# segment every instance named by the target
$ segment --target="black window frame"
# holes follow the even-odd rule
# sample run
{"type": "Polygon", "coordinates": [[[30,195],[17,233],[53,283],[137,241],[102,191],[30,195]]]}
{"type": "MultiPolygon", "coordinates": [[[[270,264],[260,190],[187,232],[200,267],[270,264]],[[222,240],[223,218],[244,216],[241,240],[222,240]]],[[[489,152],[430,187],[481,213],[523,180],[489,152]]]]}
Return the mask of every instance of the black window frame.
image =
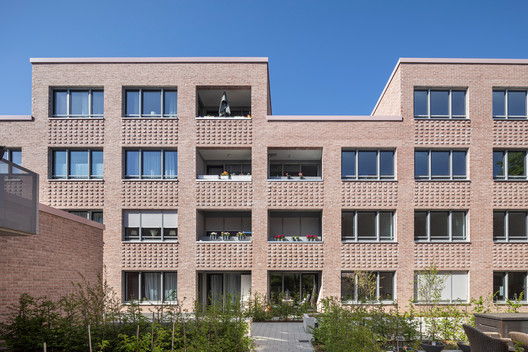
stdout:
{"type": "Polygon", "coordinates": [[[418,243],[429,243],[458,242],[468,242],[468,210],[414,210],[414,241],[418,243]],[[448,234],[441,239],[435,238],[431,238],[431,213],[448,213],[447,225],[448,234]],[[462,239],[457,239],[453,238],[453,213],[463,213],[464,217],[464,234],[462,239]],[[416,229],[417,213],[426,213],[426,233],[422,235],[416,235],[416,229]]]}
{"type": "Polygon", "coordinates": [[[178,149],[176,148],[134,148],[123,148],[123,179],[128,180],[178,180],[178,166],[179,162],[178,149]],[[143,174],[143,151],[149,151],[151,152],[156,151],[160,151],[160,169],[161,173],[160,177],[148,177],[143,174]],[[132,152],[136,150],[139,154],[138,169],[139,175],[127,175],[127,152],[132,152]],[[177,152],[176,161],[176,175],[165,175],[165,152],[177,152]]]}
{"type": "MultiPolygon", "coordinates": [[[[94,221],[98,222],[99,221],[95,220],[95,215],[101,215],[101,219],[105,219],[103,217],[103,210],[90,210],[78,209],[80,210],[74,209],[70,209],[72,210],[66,210],[67,212],[72,214],[78,216],[94,221]],[[81,215],[80,213],[85,213],[81,215]]],[[[102,223],[104,222],[99,222],[102,223]]]]}
{"type": "Polygon", "coordinates": [[[50,151],[50,179],[57,180],[102,180],[104,177],[104,152],[102,148],[51,148],[50,151]],[[79,152],[81,151],[86,151],[88,154],[88,177],[78,177],[71,174],[71,152],[79,152]],[[67,168],[65,177],[59,177],[56,175],[55,160],[55,152],[66,152],[66,168],[67,168]],[[103,153],[103,175],[93,175],[92,154],[94,152],[99,152],[103,153]]]}
{"type": "Polygon", "coordinates": [[[342,180],[356,180],[379,181],[387,180],[391,181],[396,180],[396,174],[395,169],[396,165],[395,160],[396,153],[396,149],[357,149],[343,148],[341,152],[341,176],[342,180]],[[359,152],[376,152],[376,176],[364,175],[360,175],[359,170],[359,152]],[[381,152],[392,152],[392,175],[381,175],[381,152]],[[355,175],[344,175],[343,172],[344,166],[343,157],[344,153],[355,153],[355,166],[354,164],[355,175]]]}
{"type": "Polygon", "coordinates": [[[467,99],[467,88],[421,88],[415,87],[413,94],[413,115],[415,119],[447,119],[460,120],[467,119],[468,112],[467,99]],[[438,92],[448,92],[448,109],[449,111],[448,115],[431,115],[431,91],[438,92]],[[427,115],[417,115],[415,111],[415,106],[416,92],[427,92],[427,115]],[[464,92],[464,101],[465,115],[454,115],[452,110],[453,100],[453,92],[464,92]]]}
{"type": "Polygon", "coordinates": [[[524,210],[493,210],[493,240],[496,242],[502,242],[500,243],[509,242],[528,242],[528,211],[524,210]],[[512,213],[520,213],[524,214],[525,218],[525,233],[523,237],[511,236],[510,235],[509,227],[510,223],[509,218],[512,213]],[[503,226],[502,230],[503,236],[496,236],[497,228],[496,229],[495,216],[502,215],[502,222],[503,226]]]}
{"type": "Polygon", "coordinates": [[[359,274],[362,274],[363,272],[353,271],[342,271],[340,283],[341,287],[341,292],[340,296],[342,304],[346,304],[377,303],[375,302],[384,303],[393,303],[396,299],[395,295],[396,291],[396,272],[392,271],[368,271],[364,272],[364,274],[368,276],[375,275],[376,283],[376,288],[375,297],[369,298],[365,300],[359,300],[359,287],[358,283],[359,279],[359,274]],[[380,282],[383,274],[390,274],[391,276],[392,285],[391,290],[394,296],[390,299],[385,299],[381,298],[380,293],[380,282]],[[354,299],[345,299],[347,298],[344,294],[344,285],[343,280],[351,278],[355,279],[353,285],[354,291],[354,299]],[[345,277],[345,275],[350,275],[353,277],[345,277]]]}
{"type": "Polygon", "coordinates": [[[507,300],[516,300],[520,296],[510,295],[510,276],[514,276],[511,274],[524,274],[524,286],[523,295],[523,299],[519,301],[525,304],[528,303],[527,293],[528,291],[528,272],[524,271],[519,271],[511,270],[509,271],[493,271],[493,289],[494,301],[500,303],[506,303],[507,300]],[[496,291],[496,287],[500,286],[496,280],[500,277],[502,280],[503,292],[501,295],[500,289],[496,291]]]}
{"type": "Polygon", "coordinates": [[[468,150],[464,149],[415,149],[414,156],[414,176],[415,180],[424,181],[428,181],[445,180],[449,181],[464,180],[468,180],[468,150]],[[433,167],[432,162],[432,154],[436,152],[449,152],[449,175],[433,175],[432,172],[433,167]],[[465,175],[461,176],[453,174],[453,152],[465,152],[465,175]],[[420,152],[426,152],[428,156],[428,164],[427,166],[428,174],[423,176],[417,176],[416,173],[417,164],[416,159],[416,153],[420,152]]]}
{"type": "Polygon", "coordinates": [[[341,238],[342,242],[395,242],[395,210],[364,210],[360,211],[354,210],[342,210],[341,222],[342,226],[341,232],[341,238]],[[374,239],[363,239],[358,236],[359,231],[358,224],[358,217],[360,213],[375,213],[375,223],[374,225],[376,234],[374,239]],[[391,214],[391,239],[382,239],[380,233],[381,235],[380,226],[380,213],[387,213],[391,214]],[[345,214],[352,214],[353,218],[353,234],[351,239],[350,236],[345,236],[344,220],[345,214]]]}
{"type": "Polygon", "coordinates": [[[493,94],[496,92],[504,92],[504,115],[496,115],[494,112],[494,106],[492,106],[492,118],[495,120],[524,120],[528,118],[528,93],[527,89],[505,88],[494,88],[492,91],[492,98],[494,101],[493,94]],[[521,92],[525,93],[526,97],[525,106],[525,115],[510,115],[508,109],[509,111],[508,100],[508,96],[510,92],[521,92]]]}
{"type": "Polygon", "coordinates": [[[123,303],[137,302],[146,303],[152,303],[177,302],[178,280],[178,271],[122,271],[123,295],[123,303]],[[142,276],[147,273],[160,274],[160,288],[159,288],[162,299],[161,301],[154,301],[144,300],[141,294],[142,292],[142,276]],[[176,296],[171,296],[172,300],[165,299],[165,286],[164,288],[165,280],[165,274],[176,274],[176,296]],[[138,274],[138,290],[137,294],[138,298],[137,300],[133,299],[131,300],[127,299],[128,297],[128,274],[138,274]]]}
{"type": "Polygon", "coordinates": [[[177,87],[164,88],[154,87],[138,87],[136,88],[130,87],[123,89],[123,116],[127,118],[178,118],[178,91],[177,87]],[[143,114],[143,92],[160,92],[160,114],[143,114]],[[164,110],[165,110],[165,92],[175,92],[177,96],[176,97],[176,103],[177,105],[176,114],[166,114],[164,110]],[[127,92],[133,92],[138,91],[138,114],[129,114],[127,110],[127,92]]]}
{"type": "Polygon", "coordinates": [[[528,162],[528,153],[526,150],[506,149],[493,149],[493,157],[492,159],[494,163],[496,153],[503,153],[503,164],[502,168],[503,172],[503,175],[496,175],[493,167],[493,179],[496,181],[524,181],[528,180],[527,164],[528,162]],[[524,175],[518,176],[520,175],[510,175],[509,158],[510,153],[524,153],[524,175]]]}

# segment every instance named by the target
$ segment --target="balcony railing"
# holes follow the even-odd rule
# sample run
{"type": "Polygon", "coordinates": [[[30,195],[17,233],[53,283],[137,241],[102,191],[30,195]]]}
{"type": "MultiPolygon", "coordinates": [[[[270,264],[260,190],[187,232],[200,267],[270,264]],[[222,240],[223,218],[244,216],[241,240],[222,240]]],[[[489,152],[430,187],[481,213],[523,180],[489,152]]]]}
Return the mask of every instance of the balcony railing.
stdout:
{"type": "Polygon", "coordinates": [[[0,160],[0,235],[24,235],[37,234],[38,230],[38,174],[6,160],[0,160]]]}

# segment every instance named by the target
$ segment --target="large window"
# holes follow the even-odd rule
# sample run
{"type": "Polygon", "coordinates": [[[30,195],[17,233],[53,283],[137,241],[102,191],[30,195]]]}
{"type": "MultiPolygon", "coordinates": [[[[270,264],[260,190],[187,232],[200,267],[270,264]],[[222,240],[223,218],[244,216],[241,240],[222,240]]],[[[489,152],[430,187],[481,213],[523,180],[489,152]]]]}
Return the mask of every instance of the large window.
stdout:
{"type": "Polygon", "coordinates": [[[527,292],[526,286],[527,284],[527,272],[493,272],[493,289],[494,297],[496,301],[506,301],[506,299],[513,300],[522,299],[525,303],[527,300],[526,294],[527,292]]]}
{"type": "Polygon", "coordinates": [[[177,240],[178,228],[178,220],[177,211],[173,211],[165,210],[161,211],[145,210],[123,211],[124,240],[155,241],[162,241],[177,240]]]}
{"type": "Polygon", "coordinates": [[[123,277],[124,281],[124,302],[137,301],[161,302],[164,301],[177,301],[177,272],[125,272],[123,277]]]}
{"type": "Polygon", "coordinates": [[[125,89],[125,116],[130,117],[177,117],[177,91],[174,89],[125,89]]]}
{"type": "Polygon", "coordinates": [[[278,239],[288,241],[308,241],[315,239],[316,241],[321,240],[321,211],[305,211],[301,212],[291,211],[270,211],[269,216],[269,240],[276,240],[278,239]]]}
{"type": "Polygon", "coordinates": [[[467,179],[466,162],[466,151],[446,150],[415,150],[415,179],[420,180],[448,180],[467,179]]]}
{"type": "Polygon", "coordinates": [[[466,211],[415,211],[414,226],[414,233],[415,241],[427,242],[440,241],[464,241],[467,239],[466,230],[466,211]]]}
{"type": "Polygon", "coordinates": [[[466,90],[457,90],[451,89],[447,90],[433,89],[415,89],[414,94],[414,114],[415,118],[466,118],[466,90]]]}
{"type": "Polygon", "coordinates": [[[493,90],[493,118],[500,119],[514,119],[518,118],[525,119],[527,118],[527,90],[499,89],[495,90],[493,90]]]}
{"type": "Polygon", "coordinates": [[[394,241],[393,218],[394,212],[390,211],[342,211],[342,241],[394,241]]]}
{"type": "MultiPolygon", "coordinates": [[[[18,165],[21,165],[22,161],[22,153],[20,149],[14,149],[10,148],[5,150],[4,154],[2,159],[6,160],[18,165]]],[[[10,168],[6,163],[2,162],[0,162],[0,174],[4,174],[9,173],[10,169],[10,168]]],[[[18,173],[21,171],[20,170],[13,168],[12,173],[18,173]]]]}
{"type": "Polygon", "coordinates": [[[199,211],[197,217],[198,239],[201,240],[205,240],[238,241],[249,241],[251,238],[251,211],[199,211]]]}
{"type": "Polygon", "coordinates": [[[207,180],[234,180],[247,181],[251,180],[251,149],[224,149],[216,148],[212,149],[206,148],[197,148],[196,163],[197,178],[207,180]]]}
{"type": "Polygon", "coordinates": [[[161,150],[137,149],[135,150],[125,150],[125,178],[130,179],[173,179],[177,178],[177,150],[161,150]]]}
{"type": "Polygon", "coordinates": [[[99,89],[55,89],[53,92],[53,104],[52,117],[75,118],[104,117],[104,95],[103,90],[99,89]]]}
{"type": "Polygon", "coordinates": [[[309,303],[313,305],[317,302],[317,297],[319,292],[320,280],[320,273],[298,272],[272,272],[269,274],[270,286],[270,298],[272,302],[277,302],[281,300],[285,303],[290,304],[305,303],[309,303]]]}
{"type": "Polygon", "coordinates": [[[391,179],[395,179],[394,166],[394,150],[342,150],[342,179],[367,179],[372,180],[391,179]]]}
{"type": "Polygon", "coordinates": [[[526,151],[502,150],[504,151],[493,151],[493,177],[497,180],[527,180],[526,171],[526,151]]]}
{"type": "Polygon", "coordinates": [[[197,111],[196,116],[202,118],[251,118],[251,87],[197,87],[196,95],[197,111]]]}
{"type": "MultiPolygon", "coordinates": [[[[418,272],[414,275],[416,276],[415,283],[415,297],[418,303],[424,303],[431,299],[429,296],[429,298],[420,296],[420,292],[424,292],[423,287],[427,287],[428,283],[435,282],[438,289],[441,289],[440,296],[440,302],[445,303],[464,303],[468,301],[468,272],[438,272],[437,274],[439,278],[432,280],[428,277],[429,273],[418,272]]],[[[432,294],[429,289],[428,294],[432,294]]]]}
{"type": "Polygon", "coordinates": [[[94,221],[98,222],[102,224],[103,222],[103,211],[99,210],[68,210],[69,213],[88,219],[94,221]]]}
{"type": "Polygon", "coordinates": [[[345,303],[353,303],[379,301],[394,301],[394,272],[343,272],[341,275],[341,300],[345,303]]]}
{"type": "Polygon", "coordinates": [[[524,211],[493,211],[493,240],[503,242],[516,241],[527,241],[528,239],[527,220],[528,212],[524,211]]]}
{"type": "Polygon", "coordinates": [[[322,173],[321,169],[322,149],[268,149],[269,169],[269,179],[295,180],[320,180],[322,173]]]}
{"type": "Polygon", "coordinates": [[[103,178],[103,150],[90,150],[64,149],[58,150],[56,149],[52,151],[52,178],[57,179],[99,179],[103,178]]]}

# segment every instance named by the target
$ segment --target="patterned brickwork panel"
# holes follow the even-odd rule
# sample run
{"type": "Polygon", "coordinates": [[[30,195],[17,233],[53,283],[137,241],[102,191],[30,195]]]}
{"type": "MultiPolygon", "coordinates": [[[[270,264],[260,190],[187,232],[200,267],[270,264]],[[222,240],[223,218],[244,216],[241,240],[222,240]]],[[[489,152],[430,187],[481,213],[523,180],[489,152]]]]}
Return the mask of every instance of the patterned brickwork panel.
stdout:
{"type": "Polygon", "coordinates": [[[52,145],[99,145],[104,143],[104,119],[49,119],[48,143],[52,145]]]}
{"type": "Polygon", "coordinates": [[[122,143],[126,145],[173,145],[178,143],[178,119],[171,118],[161,119],[131,119],[127,118],[122,120],[122,143]]]}
{"type": "Polygon", "coordinates": [[[425,120],[415,119],[415,145],[469,145],[471,142],[471,124],[470,120],[425,120]]]}
{"type": "Polygon", "coordinates": [[[493,134],[493,146],[517,146],[525,148],[528,144],[528,120],[517,121],[513,120],[507,121],[494,121],[493,134]]]}
{"type": "Polygon", "coordinates": [[[445,181],[437,182],[427,181],[421,182],[415,182],[414,203],[415,207],[450,207],[454,208],[470,206],[471,190],[471,186],[470,182],[449,182],[445,181]]]}
{"type": "Polygon", "coordinates": [[[252,142],[252,119],[240,119],[236,120],[224,119],[197,119],[197,145],[250,145],[252,142]]]}
{"type": "Polygon", "coordinates": [[[178,243],[122,243],[122,268],[136,268],[140,269],[159,268],[178,268],[178,243]]]}
{"type": "Polygon", "coordinates": [[[268,243],[268,268],[277,270],[278,269],[284,270],[295,269],[311,269],[322,268],[324,265],[324,253],[323,244],[308,244],[268,243]]]}
{"type": "Polygon", "coordinates": [[[430,266],[434,262],[439,269],[447,268],[462,269],[468,269],[471,262],[471,243],[425,243],[423,244],[415,244],[414,253],[414,262],[415,268],[420,269],[430,266]]]}
{"type": "Polygon", "coordinates": [[[493,206],[498,207],[528,207],[528,184],[525,182],[517,182],[513,181],[511,182],[494,182],[493,187],[493,206]]]}
{"type": "Polygon", "coordinates": [[[246,269],[246,270],[252,266],[253,252],[253,247],[251,243],[198,243],[197,245],[196,262],[197,268],[224,269],[246,269]]]}
{"type": "Polygon", "coordinates": [[[324,206],[324,182],[296,181],[278,181],[276,182],[268,182],[268,206],[272,207],[289,206],[324,206]]]}
{"type": "Polygon", "coordinates": [[[341,267],[347,269],[390,269],[397,268],[398,264],[398,245],[395,243],[386,243],[382,244],[376,243],[348,243],[342,244],[341,251],[341,267]]]}
{"type": "Polygon", "coordinates": [[[343,207],[396,207],[398,198],[398,182],[386,181],[373,182],[367,181],[351,181],[349,182],[343,182],[341,190],[342,196],[342,203],[343,207]]]}
{"type": "Polygon", "coordinates": [[[47,197],[49,205],[55,207],[85,207],[89,208],[96,207],[104,207],[104,189],[105,185],[103,181],[58,181],[56,182],[48,182],[47,187],[47,197]]]}
{"type": "Polygon", "coordinates": [[[123,199],[123,207],[173,207],[178,205],[178,181],[127,181],[122,183],[123,199]]]}
{"type": "Polygon", "coordinates": [[[220,181],[204,181],[202,182],[197,182],[197,206],[202,207],[211,207],[215,206],[232,207],[247,207],[252,205],[252,199],[253,191],[252,182],[220,181]]]}
{"type": "Polygon", "coordinates": [[[495,243],[493,247],[493,268],[496,269],[503,268],[511,270],[512,269],[526,270],[528,267],[528,244],[522,243],[495,243]]]}

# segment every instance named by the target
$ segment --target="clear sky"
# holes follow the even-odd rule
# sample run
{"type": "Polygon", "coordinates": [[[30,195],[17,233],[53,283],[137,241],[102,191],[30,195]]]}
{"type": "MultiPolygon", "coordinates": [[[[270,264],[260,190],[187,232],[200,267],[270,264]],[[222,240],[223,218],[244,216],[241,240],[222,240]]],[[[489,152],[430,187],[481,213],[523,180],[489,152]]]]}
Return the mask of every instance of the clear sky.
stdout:
{"type": "Polygon", "coordinates": [[[283,0],[176,0],[168,1],[146,0],[88,0],[0,0],[0,114],[31,114],[31,57],[132,57],[249,56],[269,57],[273,114],[366,115],[370,114],[399,57],[524,58],[528,58],[528,0],[345,0],[341,1],[283,0]]]}

